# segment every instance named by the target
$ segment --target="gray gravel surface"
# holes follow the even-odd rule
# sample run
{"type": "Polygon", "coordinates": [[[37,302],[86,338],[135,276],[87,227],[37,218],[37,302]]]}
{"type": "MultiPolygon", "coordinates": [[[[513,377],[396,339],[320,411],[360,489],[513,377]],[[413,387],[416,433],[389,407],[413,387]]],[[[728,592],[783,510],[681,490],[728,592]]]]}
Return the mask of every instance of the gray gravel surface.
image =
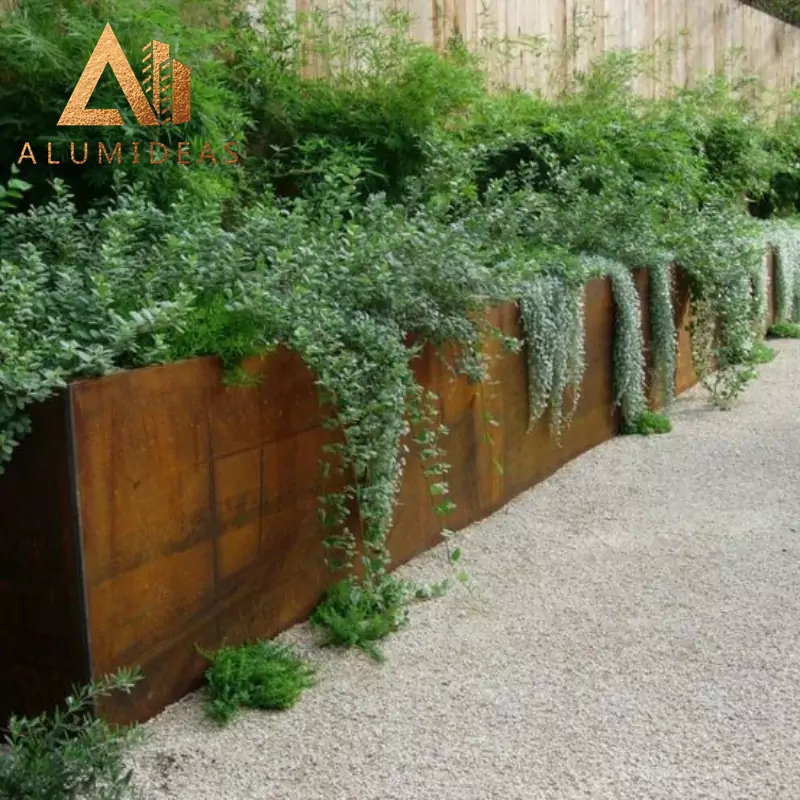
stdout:
{"type": "MultiPolygon", "coordinates": [[[[781,342],[778,355],[730,413],[710,409],[701,390],[690,390],[675,406],[671,436],[619,438],[584,455],[464,534],[461,545],[476,586],[414,608],[410,626],[386,642],[387,663],[379,667],[358,652],[319,650],[306,624],[280,637],[299,646],[319,667],[319,684],[287,713],[244,712],[228,729],[217,729],[203,718],[201,693],[182,700],[149,724],[149,741],[135,752],[138,784],[147,800],[511,800],[610,798],[689,800],[695,798],[800,799],[800,342],[781,342]]],[[[440,548],[402,568],[407,577],[435,581],[448,571],[440,548]]]]}

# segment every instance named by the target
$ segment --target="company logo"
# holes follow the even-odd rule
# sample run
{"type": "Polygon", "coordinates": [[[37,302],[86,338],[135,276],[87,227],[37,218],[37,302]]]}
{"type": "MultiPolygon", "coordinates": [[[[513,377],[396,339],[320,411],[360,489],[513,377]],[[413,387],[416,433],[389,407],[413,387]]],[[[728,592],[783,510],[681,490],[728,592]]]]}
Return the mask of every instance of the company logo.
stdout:
{"type": "MultiPolygon", "coordinates": [[[[107,66],[111,68],[138,123],[143,126],[153,127],[186,123],[191,120],[191,69],[171,57],[169,45],[153,39],[143,47],[141,84],[129,63],[111,27],[107,23],[58,121],[57,126],[123,126],[124,122],[119,109],[89,109],[88,105],[107,66]]],[[[149,165],[163,164],[173,155],[167,145],[159,141],[129,142],[130,152],[123,153],[122,141],[109,146],[99,140],[95,145],[85,142],[69,143],[69,163],[76,165],[88,164],[90,150],[96,151],[96,164],[122,164],[130,158],[131,164],[147,163],[147,151],[141,153],[140,144],[149,148],[149,165]]],[[[227,165],[239,163],[238,143],[234,141],[219,143],[203,142],[199,155],[192,156],[190,141],[177,142],[175,153],[177,164],[188,166],[192,164],[218,166],[217,154],[224,147],[226,157],[220,163],[227,165]]],[[[57,146],[62,152],[54,152],[53,142],[47,141],[46,163],[51,166],[66,163],[66,143],[60,142],[57,146]]],[[[29,162],[32,166],[39,163],[30,142],[25,142],[16,163],[29,162]]]]}
{"type": "Polygon", "coordinates": [[[143,126],[177,125],[191,120],[191,69],[180,62],[171,58],[169,45],[153,39],[143,47],[143,80],[140,84],[123,51],[111,27],[107,23],[58,122],[57,126],[120,126],[124,124],[119,109],[88,109],[88,105],[107,64],[111,68],[138,123],[143,126]]]}

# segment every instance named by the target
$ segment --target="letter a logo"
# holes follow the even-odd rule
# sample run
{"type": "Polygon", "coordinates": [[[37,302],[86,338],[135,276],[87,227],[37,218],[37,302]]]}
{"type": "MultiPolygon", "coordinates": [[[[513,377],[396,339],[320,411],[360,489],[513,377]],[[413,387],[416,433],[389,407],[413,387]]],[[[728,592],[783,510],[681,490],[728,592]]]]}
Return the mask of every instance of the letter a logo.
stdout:
{"type": "Polygon", "coordinates": [[[147,75],[143,89],[122,50],[111,26],[107,24],[57,124],[61,126],[120,126],[124,124],[119,109],[88,109],[88,105],[107,64],[111,68],[138,123],[144,126],[157,126],[171,122],[176,125],[190,120],[190,88],[191,70],[170,57],[169,45],[155,41],[145,44],[144,71],[147,75]],[[153,106],[148,99],[147,93],[153,96],[153,106]]]}

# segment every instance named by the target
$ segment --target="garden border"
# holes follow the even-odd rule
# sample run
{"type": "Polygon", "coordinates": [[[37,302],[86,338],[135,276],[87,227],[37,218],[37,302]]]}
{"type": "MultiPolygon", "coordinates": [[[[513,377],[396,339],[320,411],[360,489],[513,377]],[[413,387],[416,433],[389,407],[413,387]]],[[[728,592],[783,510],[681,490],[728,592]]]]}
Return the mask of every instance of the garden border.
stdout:
{"type": "MultiPolygon", "coordinates": [[[[33,409],[33,432],[23,441],[0,482],[0,633],[8,654],[0,664],[0,725],[13,713],[35,714],[60,702],[73,685],[126,666],[141,665],[145,678],[131,694],[104,699],[100,711],[114,722],[144,721],[201,684],[205,662],[195,646],[209,649],[250,638],[269,637],[307,618],[334,577],[326,568],[318,512],[320,448],[336,435],[324,429],[313,377],[297,355],[282,348],[248,365],[264,378],[257,388],[225,388],[219,358],[207,357],[71,383],[67,391],[33,409]]],[[[610,279],[598,277],[586,286],[586,370],[579,407],[559,446],[549,435],[547,414],[529,433],[525,354],[502,353],[496,340],[486,344],[495,355],[488,384],[469,385],[464,377],[454,378],[429,344],[413,364],[418,380],[439,395],[443,422],[451,430],[443,443],[451,467],[450,490],[457,509],[446,523],[454,531],[482,519],[577,456],[619,433],[620,421],[613,404],[614,306],[610,279]],[[487,412],[501,425],[487,428],[487,412]]],[[[420,462],[412,457],[407,465],[389,545],[395,567],[440,542],[440,520],[434,512],[420,462]]],[[[680,393],[695,383],[688,330],[689,288],[678,273],[673,304],[679,337],[675,390],[680,393]]],[[[491,322],[507,334],[520,336],[518,307],[508,303],[487,313],[491,322]]],[[[649,367],[648,271],[635,273],[649,367]]],[[[767,251],[770,320],[774,312],[774,256],[767,251]]]]}

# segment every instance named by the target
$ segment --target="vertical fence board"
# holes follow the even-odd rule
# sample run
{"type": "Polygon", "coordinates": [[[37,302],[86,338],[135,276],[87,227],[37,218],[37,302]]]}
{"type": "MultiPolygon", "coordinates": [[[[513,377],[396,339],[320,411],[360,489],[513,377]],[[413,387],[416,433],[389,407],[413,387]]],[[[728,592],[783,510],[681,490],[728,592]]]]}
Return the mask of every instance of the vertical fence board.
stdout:
{"type": "MultiPolygon", "coordinates": [[[[745,50],[739,67],[760,74],[768,87],[782,91],[792,85],[800,67],[800,30],[735,0],[713,0],[703,4],[692,0],[519,0],[376,0],[372,12],[382,4],[405,8],[413,15],[412,37],[441,48],[457,29],[467,43],[484,54],[495,85],[511,85],[553,94],[571,81],[574,71],[580,71],[604,53],[627,48],[653,55],[654,74],[638,78],[636,89],[647,97],[664,94],[671,86],[693,85],[702,75],[729,69],[733,50],[745,50]],[[531,43],[535,37],[544,37],[543,55],[538,55],[531,43]],[[506,38],[505,47],[497,44],[506,38]]],[[[317,7],[342,7],[342,0],[314,0],[317,7]]],[[[309,0],[289,0],[301,9],[309,0]]]]}

